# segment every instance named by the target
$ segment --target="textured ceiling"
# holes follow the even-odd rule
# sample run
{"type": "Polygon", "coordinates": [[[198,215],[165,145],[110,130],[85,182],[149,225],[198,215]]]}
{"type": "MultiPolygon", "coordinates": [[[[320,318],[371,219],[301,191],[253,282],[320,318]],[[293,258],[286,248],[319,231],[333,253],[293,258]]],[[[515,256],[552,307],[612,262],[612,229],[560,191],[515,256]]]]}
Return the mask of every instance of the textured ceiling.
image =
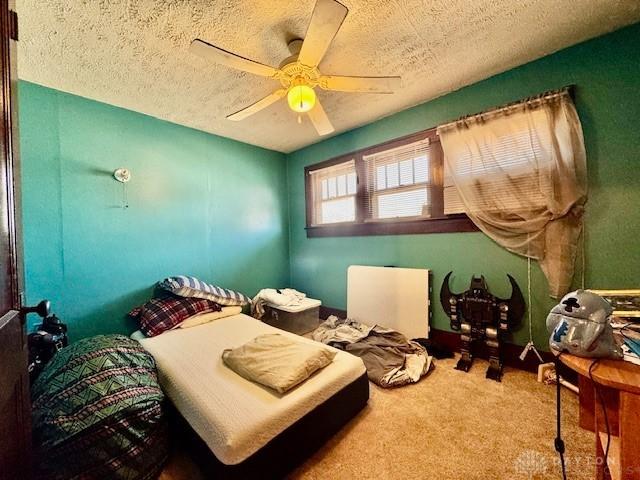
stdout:
{"type": "MultiPolygon", "coordinates": [[[[245,142],[287,153],[320,140],[306,117],[300,126],[284,100],[241,122],[231,122],[224,117],[268,94],[279,87],[279,82],[211,64],[186,52],[190,41],[196,37],[255,60],[276,66],[288,55],[287,39],[304,36],[315,1],[305,0],[17,0],[20,25],[18,74],[22,79],[245,142]]],[[[634,0],[341,0],[351,11],[320,66],[322,73],[348,75],[402,75],[402,89],[393,95],[355,94],[319,91],[319,96],[338,133],[357,127],[584,40],[640,20],[640,1],[634,0]]]]}

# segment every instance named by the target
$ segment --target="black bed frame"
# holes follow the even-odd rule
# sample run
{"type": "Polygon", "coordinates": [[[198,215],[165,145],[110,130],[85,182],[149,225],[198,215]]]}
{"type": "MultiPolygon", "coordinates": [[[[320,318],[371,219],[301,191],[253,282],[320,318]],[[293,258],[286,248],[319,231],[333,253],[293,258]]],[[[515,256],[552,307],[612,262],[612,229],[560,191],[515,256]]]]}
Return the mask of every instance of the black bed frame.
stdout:
{"type": "Polygon", "coordinates": [[[335,394],[278,435],[250,457],[236,465],[226,465],[219,461],[204,442],[178,413],[171,414],[172,440],[183,445],[187,444],[207,478],[216,479],[241,479],[245,480],[262,479],[282,479],[292,470],[301,464],[354,417],[367,403],[369,396],[369,383],[366,373],[335,394]]]}

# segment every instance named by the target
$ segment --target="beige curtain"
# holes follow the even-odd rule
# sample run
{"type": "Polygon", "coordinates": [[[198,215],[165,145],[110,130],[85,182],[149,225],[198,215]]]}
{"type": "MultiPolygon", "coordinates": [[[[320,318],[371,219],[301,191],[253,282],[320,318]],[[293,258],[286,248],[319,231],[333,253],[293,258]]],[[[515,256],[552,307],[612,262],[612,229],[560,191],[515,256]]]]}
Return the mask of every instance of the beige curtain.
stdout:
{"type": "Polygon", "coordinates": [[[518,104],[461,120],[438,128],[445,157],[445,177],[455,186],[467,214],[484,233],[509,251],[538,260],[548,280],[551,296],[560,297],[570,290],[578,242],[582,229],[584,206],[587,196],[586,158],[580,121],[568,91],[562,90],[541,95],[518,104]]]}

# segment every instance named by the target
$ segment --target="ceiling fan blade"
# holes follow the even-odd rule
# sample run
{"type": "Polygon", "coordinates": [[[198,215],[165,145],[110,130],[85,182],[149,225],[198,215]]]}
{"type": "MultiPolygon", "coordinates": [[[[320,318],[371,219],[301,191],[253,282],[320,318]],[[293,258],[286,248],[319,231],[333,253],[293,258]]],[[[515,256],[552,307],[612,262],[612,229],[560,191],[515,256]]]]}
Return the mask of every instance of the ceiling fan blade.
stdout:
{"type": "Polygon", "coordinates": [[[308,115],[319,135],[323,136],[334,132],[335,130],[321,104],[317,98],[315,105],[308,113],[308,115]]]}
{"type": "Polygon", "coordinates": [[[401,77],[396,76],[390,77],[363,77],[335,76],[327,75],[320,78],[319,86],[326,90],[330,90],[348,92],[381,93],[389,94],[399,89],[401,81],[401,77]]]}
{"type": "Polygon", "coordinates": [[[232,114],[227,116],[227,119],[234,121],[240,121],[248,117],[269,106],[285,96],[288,91],[285,89],[280,89],[258,101],[253,104],[238,111],[232,114]]]}
{"type": "Polygon", "coordinates": [[[190,52],[213,62],[220,64],[239,70],[266,77],[275,77],[279,72],[279,70],[270,66],[262,64],[235,54],[210,44],[199,39],[194,39],[189,48],[190,52]]]}
{"type": "Polygon", "coordinates": [[[298,61],[303,64],[310,67],[315,67],[319,64],[346,17],[348,10],[345,6],[335,0],[317,0],[305,38],[299,54],[298,61]]]}

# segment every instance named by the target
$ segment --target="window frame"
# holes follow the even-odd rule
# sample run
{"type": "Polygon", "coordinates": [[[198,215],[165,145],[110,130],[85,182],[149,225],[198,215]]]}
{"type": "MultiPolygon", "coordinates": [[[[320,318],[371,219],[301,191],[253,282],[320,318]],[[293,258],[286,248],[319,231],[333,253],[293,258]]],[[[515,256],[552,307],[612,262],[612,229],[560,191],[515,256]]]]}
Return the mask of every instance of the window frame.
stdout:
{"type": "MultiPolygon", "coordinates": [[[[334,197],[329,197],[326,199],[320,199],[320,201],[314,204],[312,201],[311,211],[312,211],[310,218],[311,220],[320,213],[322,209],[322,205],[324,202],[353,197],[355,214],[357,215],[358,206],[357,204],[358,200],[357,195],[357,173],[355,170],[355,161],[351,159],[341,163],[350,163],[353,161],[353,169],[356,176],[356,192],[349,195],[348,180],[347,178],[347,193],[341,196],[337,195],[334,197]]],[[[353,224],[356,220],[354,219],[321,224],[322,225],[336,225],[353,224]]],[[[312,182],[314,182],[311,170],[308,175],[310,192],[309,197],[312,198],[314,190],[312,182]]],[[[333,165],[329,165],[320,169],[314,170],[315,171],[331,167],[336,165],[340,165],[340,163],[333,165]]]]}
{"type": "Polygon", "coordinates": [[[407,234],[470,232],[480,231],[465,213],[444,215],[443,187],[444,175],[443,154],[436,128],[431,128],[342,155],[304,167],[305,185],[306,227],[307,237],[328,237],[407,234]],[[370,155],[425,139],[429,139],[433,149],[433,155],[430,162],[431,206],[432,216],[428,218],[407,217],[407,221],[401,218],[385,219],[367,219],[366,214],[368,210],[366,190],[367,187],[364,156],[370,155]],[[357,179],[355,199],[356,205],[356,221],[317,225],[312,225],[314,206],[313,191],[311,183],[311,172],[350,161],[354,160],[357,179]]]}

